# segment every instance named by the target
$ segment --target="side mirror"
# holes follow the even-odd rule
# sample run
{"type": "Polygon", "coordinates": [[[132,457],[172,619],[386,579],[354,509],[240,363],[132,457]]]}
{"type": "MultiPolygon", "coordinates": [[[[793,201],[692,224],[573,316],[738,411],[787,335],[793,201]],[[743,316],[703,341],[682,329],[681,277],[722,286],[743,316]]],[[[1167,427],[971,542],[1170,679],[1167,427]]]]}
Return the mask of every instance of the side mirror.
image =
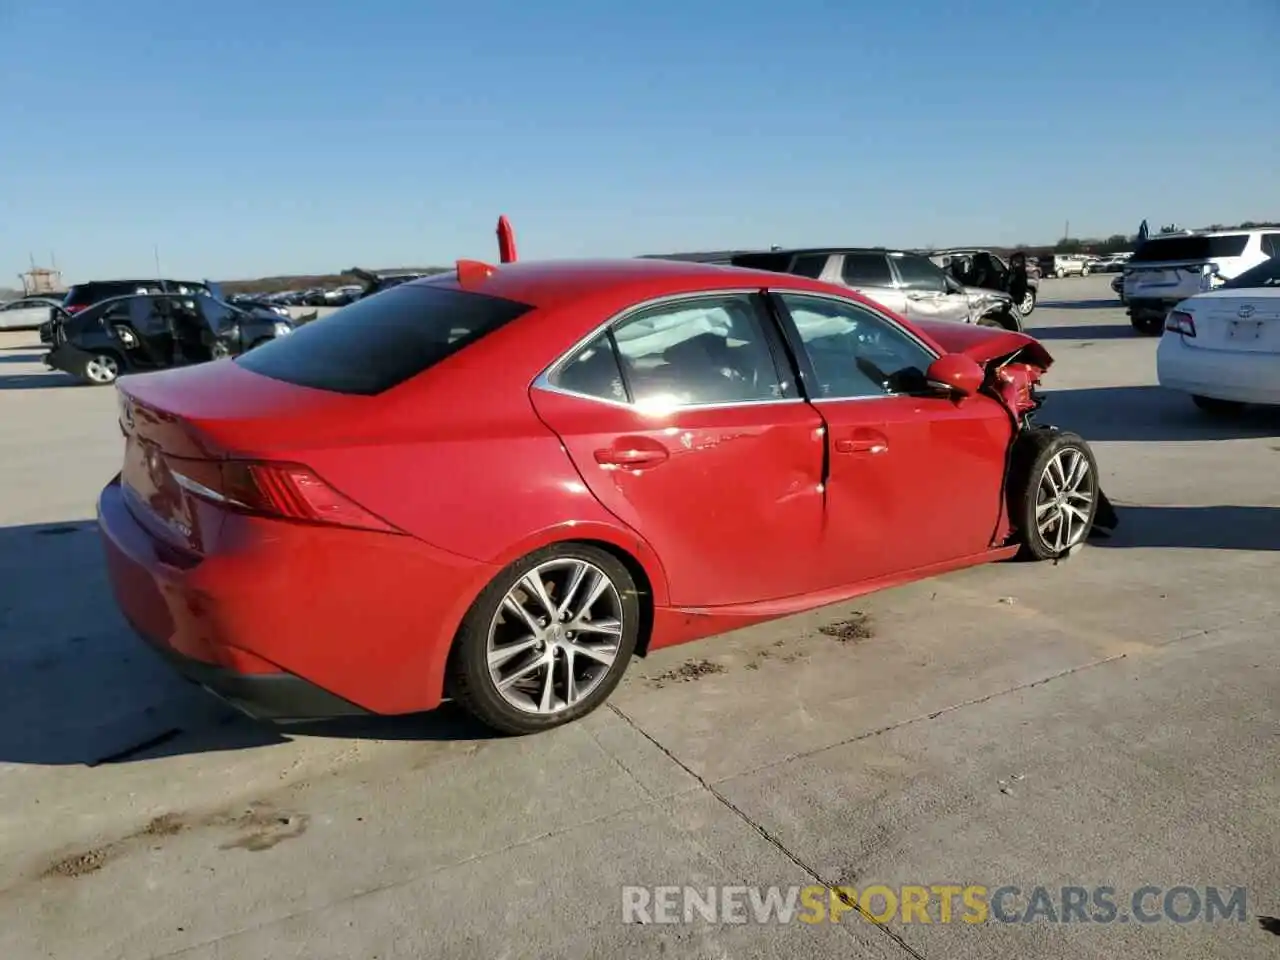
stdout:
{"type": "Polygon", "coordinates": [[[977,393],[985,379],[985,372],[982,366],[966,355],[953,353],[943,355],[931,363],[926,373],[926,379],[931,386],[962,396],[967,396],[977,393]]]}

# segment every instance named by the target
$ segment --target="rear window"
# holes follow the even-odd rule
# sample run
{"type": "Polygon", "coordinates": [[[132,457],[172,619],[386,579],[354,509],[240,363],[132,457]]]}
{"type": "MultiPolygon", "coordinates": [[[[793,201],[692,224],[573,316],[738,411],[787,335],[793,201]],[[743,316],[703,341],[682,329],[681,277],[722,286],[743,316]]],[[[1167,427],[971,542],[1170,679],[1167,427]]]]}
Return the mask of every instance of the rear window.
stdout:
{"type": "Polygon", "coordinates": [[[1222,285],[1219,289],[1242,289],[1272,287],[1280,286],[1280,258],[1272,258],[1240,274],[1236,277],[1222,285]]]}
{"type": "Polygon", "coordinates": [[[292,384],[343,394],[374,395],[396,386],[531,310],[531,306],[504,299],[425,284],[401,285],[356,302],[238,357],[235,362],[255,373],[292,384]]]}
{"type": "Polygon", "coordinates": [[[1192,260],[1207,260],[1240,256],[1245,252],[1249,237],[1248,233],[1210,237],[1206,236],[1181,236],[1149,239],[1143,243],[1130,260],[1135,263],[1192,260]]]}

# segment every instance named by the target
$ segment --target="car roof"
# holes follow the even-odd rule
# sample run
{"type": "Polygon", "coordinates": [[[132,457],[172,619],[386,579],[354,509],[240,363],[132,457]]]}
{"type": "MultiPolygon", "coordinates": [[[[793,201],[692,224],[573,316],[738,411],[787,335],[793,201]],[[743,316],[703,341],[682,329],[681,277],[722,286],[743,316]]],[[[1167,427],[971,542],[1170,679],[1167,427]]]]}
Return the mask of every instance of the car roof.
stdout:
{"type": "Polygon", "coordinates": [[[865,253],[900,255],[922,255],[913,251],[901,248],[858,246],[830,246],[826,247],[787,248],[769,251],[745,252],[734,256],[766,254],[781,255],[803,255],[865,253]]]}
{"type": "Polygon", "coordinates": [[[599,296],[629,298],[638,301],[664,295],[755,286],[833,292],[838,289],[824,283],[793,275],[733,266],[698,262],[634,258],[636,259],[527,261],[490,266],[490,274],[479,279],[459,280],[457,270],[409,282],[407,286],[449,286],[469,292],[482,293],[548,309],[599,296]]]}

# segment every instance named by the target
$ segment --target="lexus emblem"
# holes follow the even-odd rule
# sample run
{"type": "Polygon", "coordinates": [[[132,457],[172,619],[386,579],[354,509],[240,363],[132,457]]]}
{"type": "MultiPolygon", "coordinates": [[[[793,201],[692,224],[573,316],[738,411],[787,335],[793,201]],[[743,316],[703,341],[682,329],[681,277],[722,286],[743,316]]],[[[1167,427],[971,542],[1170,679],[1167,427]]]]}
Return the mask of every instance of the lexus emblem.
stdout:
{"type": "Polygon", "coordinates": [[[1245,304],[1240,306],[1237,312],[1238,317],[1242,319],[1247,319],[1255,313],[1255,307],[1250,304],[1245,304]]]}

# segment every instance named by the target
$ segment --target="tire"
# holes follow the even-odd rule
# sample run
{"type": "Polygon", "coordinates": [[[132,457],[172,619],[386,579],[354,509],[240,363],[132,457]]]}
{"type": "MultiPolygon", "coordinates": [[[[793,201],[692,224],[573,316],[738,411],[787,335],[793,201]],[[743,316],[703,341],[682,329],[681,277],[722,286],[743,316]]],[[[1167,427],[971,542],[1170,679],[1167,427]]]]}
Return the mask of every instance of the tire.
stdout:
{"type": "Polygon", "coordinates": [[[215,361],[218,360],[230,358],[231,354],[230,348],[224,343],[218,342],[213,345],[210,350],[211,359],[215,361]]]}
{"type": "Polygon", "coordinates": [[[1091,271],[1089,267],[1085,266],[1086,267],[1082,267],[1081,276],[1085,277],[1089,276],[1091,271]]]}
{"type": "Polygon", "coordinates": [[[82,371],[82,379],[87,383],[94,386],[108,386],[114,384],[120,375],[121,369],[119,358],[110,353],[93,354],[86,363],[82,371]]]}
{"type": "Polygon", "coordinates": [[[1192,395],[1192,401],[1202,411],[1215,417],[1235,417],[1240,415],[1247,405],[1241,402],[1207,397],[1202,395],[1192,395]]]}
{"type": "Polygon", "coordinates": [[[1137,314],[1130,317],[1131,325],[1138,334],[1145,336],[1158,336],[1162,334],[1164,326],[1164,317],[1147,314],[1137,314]]]}
{"type": "Polygon", "coordinates": [[[1018,311],[1023,318],[1027,318],[1034,312],[1037,301],[1037,296],[1036,291],[1029,289],[1018,306],[1018,311]]]}
{"type": "Polygon", "coordinates": [[[620,682],[638,641],[641,605],[634,580],[624,565],[606,551],[581,543],[560,543],[539,550],[506,567],[480,594],[462,621],[451,650],[447,673],[450,692],[469,713],[491,728],[504,734],[523,735],[549,730],[585,716],[605,701],[620,682]],[[519,609],[542,612],[542,621],[551,621],[553,612],[537,597],[535,584],[541,584],[553,607],[567,594],[570,600],[569,619],[539,623],[536,633],[528,617],[517,617],[506,601],[509,594],[519,609]],[[606,579],[589,611],[578,610],[576,602],[599,588],[598,575],[606,579]],[[565,669],[572,662],[577,700],[569,696],[565,669]],[[503,690],[499,681],[511,681],[513,673],[525,677],[503,690]],[[491,668],[491,652],[509,652],[491,668]],[[596,625],[597,629],[573,631],[572,624],[596,625]],[[611,653],[613,659],[607,664],[595,658],[602,653],[611,653]],[[583,573],[576,585],[571,584],[575,570],[583,573]],[[547,657],[552,666],[548,686],[547,657]],[[596,655],[583,654],[585,649],[595,649],[596,655]]]}
{"type": "Polygon", "coordinates": [[[1036,561],[1060,558],[1088,539],[1097,511],[1101,492],[1096,460],[1086,441],[1075,433],[1048,428],[1025,431],[1017,441],[1007,489],[1011,516],[1015,528],[1022,558],[1036,561]]]}
{"type": "Polygon", "coordinates": [[[1020,322],[1020,318],[1015,309],[1011,308],[990,313],[979,319],[978,325],[1018,332],[1022,332],[1022,326],[1020,322]]]}
{"type": "Polygon", "coordinates": [[[1066,271],[1062,268],[1058,268],[1055,272],[1055,276],[1059,279],[1063,279],[1066,275],[1066,271]]]}

